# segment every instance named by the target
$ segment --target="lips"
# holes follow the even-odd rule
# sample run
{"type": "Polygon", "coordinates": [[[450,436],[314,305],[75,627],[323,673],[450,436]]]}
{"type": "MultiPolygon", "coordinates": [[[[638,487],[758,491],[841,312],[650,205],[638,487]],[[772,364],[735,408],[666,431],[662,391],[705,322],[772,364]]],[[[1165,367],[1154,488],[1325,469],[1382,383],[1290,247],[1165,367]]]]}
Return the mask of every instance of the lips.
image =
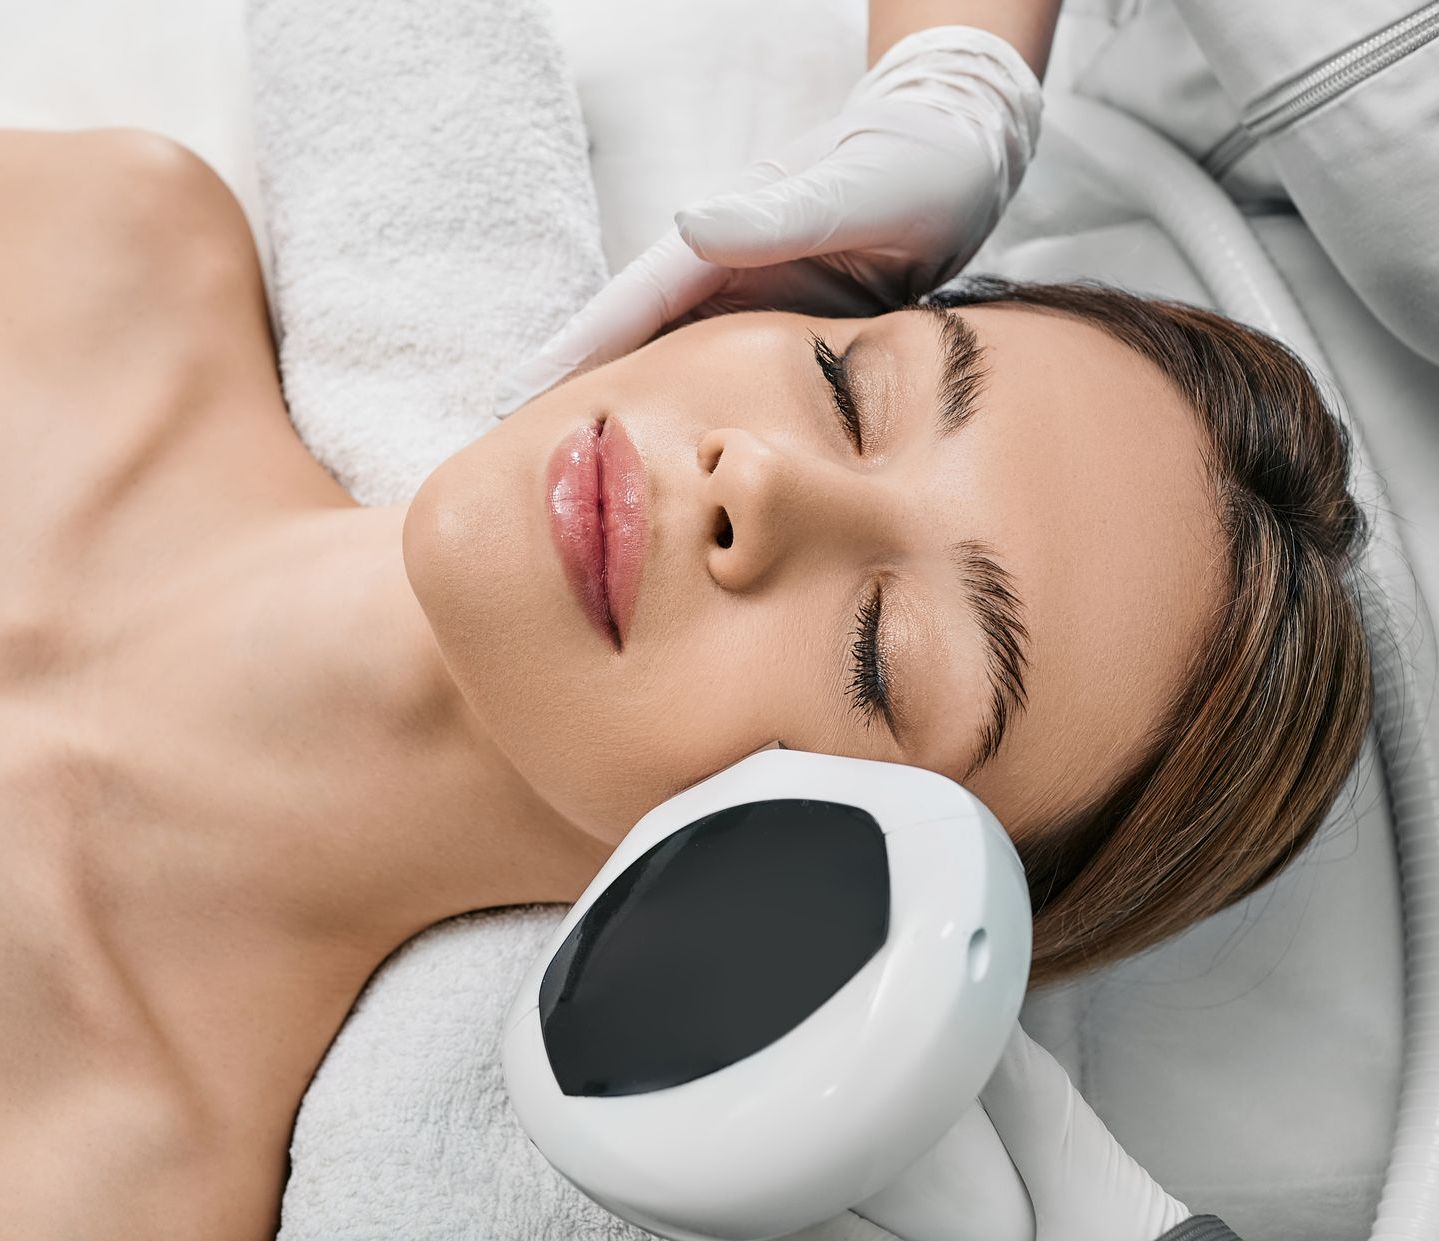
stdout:
{"type": "Polygon", "coordinates": [[[617,418],[608,417],[576,429],[561,440],[547,461],[546,496],[552,536],[573,592],[590,622],[617,648],[622,648],[633,618],[648,542],[646,477],[642,461],[617,418]]]}

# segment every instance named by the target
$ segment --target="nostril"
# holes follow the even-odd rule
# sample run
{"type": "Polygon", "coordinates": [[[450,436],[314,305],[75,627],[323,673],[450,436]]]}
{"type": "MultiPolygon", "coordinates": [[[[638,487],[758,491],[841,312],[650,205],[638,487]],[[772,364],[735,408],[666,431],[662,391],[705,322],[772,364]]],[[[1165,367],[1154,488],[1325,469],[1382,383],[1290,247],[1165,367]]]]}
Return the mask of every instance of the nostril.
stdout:
{"type": "Polygon", "coordinates": [[[732,543],[732,527],[724,510],[720,509],[715,531],[717,540],[722,548],[729,548],[732,543]]]}

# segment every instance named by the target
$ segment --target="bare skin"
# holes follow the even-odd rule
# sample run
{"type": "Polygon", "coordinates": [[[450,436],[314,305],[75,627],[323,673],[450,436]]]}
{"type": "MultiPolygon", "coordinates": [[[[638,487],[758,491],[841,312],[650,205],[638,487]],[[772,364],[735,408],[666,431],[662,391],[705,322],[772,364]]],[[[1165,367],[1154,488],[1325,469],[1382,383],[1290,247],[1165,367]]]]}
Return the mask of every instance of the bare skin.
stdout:
{"type": "Polygon", "coordinates": [[[556,859],[546,843],[550,814],[457,709],[399,556],[403,510],[360,510],[298,442],[281,401],[253,242],[229,191],[194,157],[148,134],[0,135],[0,390],[0,512],[0,814],[7,859],[0,883],[0,1201],[17,1236],[273,1237],[297,1101],[363,984],[389,950],[448,913],[518,901],[573,899],[606,851],[599,845],[556,859]],[[394,852],[372,848],[382,838],[410,840],[402,876],[394,852]],[[329,691],[294,670],[319,659],[329,691]],[[503,838],[507,823],[527,836],[524,856],[503,838]],[[346,673],[328,658],[340,649],[353,657],[346,673]]]}
{"type": "Polygon", "coordinates": [[[939,449],[927,440],[939,369],[935,325],[914,312],[861,321],[756,314],[697,324],[551,392],[436,469],[411,506],[362,510],[309,455],[286,418],[252,242],[236,203],[200,161],[152,136],[0,134],[0,830],[7,834],[0,908],[0,1197],[17,1236],[259,1238],[275,1233],[295,1110],[362,985],[390,952],[426,926],[469,909],[576,899],[630,825],[666,796],[770,742],[966,773],[979,730],[979,637],[945,570],[941,546],[961,534],[992,543],[1019,583],[1030,613],[1030,698],[999,755],[966,782],[1018,834],[1108,777],[1161,709],[1217,598],[1218,547],[1192,414],[1146,365],[1086,326],[1012,310],[972,312],[992,365],[983,415],[939,449]],[[654,541],[627,647],[617,653],[583,618],[548,539],[542,468],[556,442],[600,412],[620,418],[648,468],[654,541]],[[887,641],[906,695],[903,739],[856,712],[844,694],[854,607],[878,571],[892,576],[887,641]],[[862,395],[875,419],[868,459],[847,443],[810,352],[811,329],[839,351],[869,332],[862,395]],[[713,539],[720,508],[733,525],[728,547],[713,539]]]}

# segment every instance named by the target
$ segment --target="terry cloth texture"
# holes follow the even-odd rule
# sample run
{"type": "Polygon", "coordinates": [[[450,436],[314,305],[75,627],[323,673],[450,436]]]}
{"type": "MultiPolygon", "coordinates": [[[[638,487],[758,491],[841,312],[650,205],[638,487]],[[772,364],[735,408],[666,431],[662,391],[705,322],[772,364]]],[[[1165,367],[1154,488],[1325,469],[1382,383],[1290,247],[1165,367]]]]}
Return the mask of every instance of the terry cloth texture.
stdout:
{"type": "Polygon", "coordinates": [[[314,455],[362,505],[407,502],[434,467],[495,424],[491,400],[498,372],[536,350],[606,279],[585,126],[547,11],[533,0],[399,1],[357,6],[338,0],[252,0],[247,12],[259,175],[274,261],[273,297],[285,394],[297,432],[314,455]]]}

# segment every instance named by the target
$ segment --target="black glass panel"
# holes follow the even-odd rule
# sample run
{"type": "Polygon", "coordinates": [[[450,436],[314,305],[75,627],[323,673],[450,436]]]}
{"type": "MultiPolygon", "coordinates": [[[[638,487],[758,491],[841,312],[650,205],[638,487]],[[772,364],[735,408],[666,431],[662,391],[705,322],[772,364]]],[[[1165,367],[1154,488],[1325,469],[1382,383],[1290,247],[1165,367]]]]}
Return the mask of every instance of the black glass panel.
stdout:
{"type": "Polygon", "coordinates": [[[631,864],[589,908],[554,956],[540,985],[539,1010],[545,1047],[559,1086],[567,1095],[614,1096],[659,1090],[702,1077],[762,1049],[798,1025],[848,981],[884,945],[889,921],[889,872],[883,833],[871,814],[853,806],[810,799],[774,799],[730,807],[689,824],[660,842],[631,864]]]}

